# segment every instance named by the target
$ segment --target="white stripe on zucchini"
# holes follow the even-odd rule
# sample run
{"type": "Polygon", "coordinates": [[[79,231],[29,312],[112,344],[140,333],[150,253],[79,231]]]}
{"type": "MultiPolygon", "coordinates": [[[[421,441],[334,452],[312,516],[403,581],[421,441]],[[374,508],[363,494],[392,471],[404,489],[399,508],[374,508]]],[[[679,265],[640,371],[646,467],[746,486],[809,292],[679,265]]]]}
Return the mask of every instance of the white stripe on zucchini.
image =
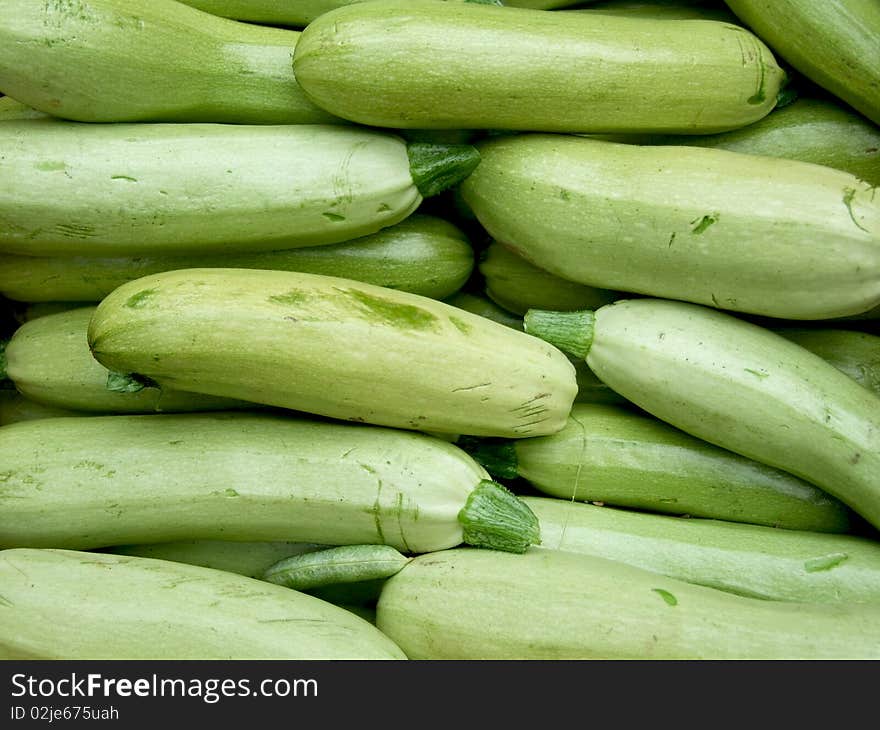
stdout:
{"type": "Polygon", "coordinates": [[[762,118],[773,108],[784,75],[767,46],[748,30],[731,24],[700,20],[665,21],[502,7],[471,3],[442,3],[435,0],[372,0],[335,9],[314,20],[303,32],[294,52],[294,72],[304,92],[318,105],[336,115],[363,124],[399,128],[436,128],[533,130],[560,132],[662,131],[697,134],[738,128],[762,118]]]}
{"type": "Polygon", "coordinates": [[[419,556],[386,582],[377,605],[376,625],[413,659],[755,659],[880,658],[880,604],[837,603],[827,605],[758,600],[680,581],[613,560],[533,547],[521,556],[485,550],[457,549],[419,556]]]}
{"type": "Polygon", "coordinates": [[[213,540],[309,542],[327,545],[386,544],[407,552],[425,552],[454,546],[464,542],[520,551],[538,539],[536,520],[517,498],[489,480],[486,472],[463,451],[440,439],[405,431],[264,414],[218,413],[210,414],[116,416],[46,419],[0,427],[1,497],[5,503],[0,546],[84,549],[127,544],[203,539],[213,540]]]}
{"type": "Polygon", "coordinates": [[[78,551],[17,549],[0,551],[0,583],[3,587],[0,608],[0,659],[118,659],[407,659],[399,648],[373,626],[349,612],[311,596],[237,574],[167,561],[78,551]]]}
{"type": "Polygon", "coordinates": [[[429,432],[524,437],[552,433],[563,427],[576,392],[575,369],[564,354],[541,340],[432,299],[339,278],[302,273],[236,269],[190,269],[151,275],[121,286],[99,304],[89,328],[89,344],[96,359],[111,370],[148,376],[162,386],[235,398],[338,418],[429,432]]]}
{"type": "Polygon", "coordinates": [[[103,125],[56,121],[43,123],[11,122],[0,125],[0,145],[5,157],[0,173],[0,251],[35,256],[116,256],[251,252],[336,243],[372,233],[403,220],[417,208],[426,192],[434,193],[437,176],[452,184],[478,162],[473,147],[410,146],[397,136],[377,130],[325,125],[126,124],[103,125]],[[466,172],[460,171],[462,149],[468,156],[466,172]],[[425,170],[425,153],[436,168],[425,170]]]}
{"type": "Polygon", "coordinates": [[[872,537],[822,534],[805,530],[788,530],[716,520],[679,518],[542,497],[522,497],[541,522],[542,547],[596,556],[626,563],[681,580],[759,599],[824,603],[880,601],[880,543],[872,537]]]}
{"type": "Polygon", "coordinates": [[[715,310],[688,303],[646,298],[620,301],[589,313],[550,313],[534,310],[526,315],[526,329],[584,358],[598,377],[645,411],[699,438],[800,477],[841,500],[876,527],[880,527],[880,399],[819,356],[765,328],[715,310]]]}
{"type": "Polygon", "coordinates": [[[699,303],[720,308],[795,320],[832,318],[864,312],[880,304],[880,196],[875,188],[845,172],[802,162],[696,147],[627,145],[575,136],[537,134],[501,137],[479,144],[483,161],[461,185],[462,196],[491,235],[536,265],[563,278],[598,287],[699,303]]]}

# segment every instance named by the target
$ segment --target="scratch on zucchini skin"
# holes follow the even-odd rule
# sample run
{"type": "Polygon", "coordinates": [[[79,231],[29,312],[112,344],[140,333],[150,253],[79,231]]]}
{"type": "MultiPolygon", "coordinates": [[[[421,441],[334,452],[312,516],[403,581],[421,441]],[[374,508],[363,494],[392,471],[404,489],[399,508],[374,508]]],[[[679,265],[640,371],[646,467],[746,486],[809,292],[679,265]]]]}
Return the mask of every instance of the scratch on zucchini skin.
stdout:
{"type": "Polygon", "coordinates": [[[381,508],[380,499],[383,483],[381,479],[373,468],[366,464],[359,464],[363,469],[377,479],[377,485],[376,498],[370,510],[374,518],[374,522],[378,539],[381,543],[385,544],[385,538],[381,523],[381,508]]]}
{"type": "Polygon", "coordinates": [[[719,215],[718,213],[714,213],[710,214],[707,214],[699,218],[695,219],[689,222],[693,227],[691,233],[697,235],[701,234],[718,221],[719,215]]]}
{"type": "Polygon", "coordinates": [[[869,231],[859,223],[854,214],[852,208],[852,203],[857,193],[856,189],[852,188],[844,188],[843,202],[853,223],[861,230],[867,233],[869,231]]]}
{"type": "Polygon", "coordinates": [[[806,572],[810,573],[831,570],[847,560],[849,556],[845,553],[833,553],[809,559],[804,562],[804,568],[806,572]]]}
{"type": "Polygon", "coordinates": [[[676,606],[678,602],[676,597],[669,592],[663,589],[657,588],[653,588],[652,591],[656,593],[670,606],[676,606]]]}
{"type": "Polygon", "coordinates": [[[143,308],[156,293],[158,290],[154,288],[150,289],[146,289],[136,293],[127,299],[123,306],[129,308],[143,308]]]}
{"type": "Polygon", "coordinates": [[[366,292],[353,289],[339,289],[343,294],[358,303],[360,312],[364,317],[377,323],[406,329],[425,330],[435,329],[439,323],[438,317],[432,313],[414,305],[406,304],[375,296],[366,292]]]}

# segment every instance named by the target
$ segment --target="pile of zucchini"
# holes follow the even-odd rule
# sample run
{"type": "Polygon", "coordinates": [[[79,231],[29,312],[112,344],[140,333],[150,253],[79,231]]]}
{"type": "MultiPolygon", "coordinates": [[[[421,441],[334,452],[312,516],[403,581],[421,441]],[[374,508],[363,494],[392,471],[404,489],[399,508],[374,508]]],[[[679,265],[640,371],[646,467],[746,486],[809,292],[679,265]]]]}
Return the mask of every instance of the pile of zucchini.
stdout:
{"type": "Polygon", "coordinates": [[[798,1],[334,0],[0,0],[0,659],[757,659],[880,658],[880,6],[873,0],[798,1]]]}

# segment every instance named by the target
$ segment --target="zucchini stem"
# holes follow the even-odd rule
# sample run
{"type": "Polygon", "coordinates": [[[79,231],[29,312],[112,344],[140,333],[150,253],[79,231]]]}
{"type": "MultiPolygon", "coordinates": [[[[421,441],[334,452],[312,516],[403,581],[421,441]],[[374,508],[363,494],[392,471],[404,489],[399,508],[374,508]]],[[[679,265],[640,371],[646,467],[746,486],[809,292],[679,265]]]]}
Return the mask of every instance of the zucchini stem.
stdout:
{"type": "Polygon", "coordinates": [[[505,552],[524,553],[531,544],[540,544],[540,531],[538,519],[529,507],[508,489],[494,481],[483,479],[469,496],[465,505],[459,513],[458,519],[463,527],[463,542],[471,546],[487,548],[505,552]]]}
{"type": "Polygon", "coordinates": [[[112,392],[127,393],[133,393],[138,392],[146,388],[157,388],[158,384],[151,379],[141,375],[133,373],[124,373],[108,370],[106,388],[112,392]]]}
{"type": "Polygon", "coordinates": [[[407,147],[411,175],[414,183],[423,198],[432,197],[456,185],[470,175],[480,162],[480,154],[474,145],[464,144],[446,144],[419,142],[410,142],[407,147]]]}
{"type": "Polygon", "coordinates": [[[515,445],[513,441],[471,436],[461,436],[455,443],[466,452],[495,478],[508,479],[514,479],[518,477],[518,463],[515,445]]]}
{"type": "Polygon", "coordinates": [[[531,309],[526,312],[524,319],[525,332],[542,339],[569,354],[580,359],[586,359],[592,344],[595,316],[595,311],[587,310],[566,312],[531,309]]]}

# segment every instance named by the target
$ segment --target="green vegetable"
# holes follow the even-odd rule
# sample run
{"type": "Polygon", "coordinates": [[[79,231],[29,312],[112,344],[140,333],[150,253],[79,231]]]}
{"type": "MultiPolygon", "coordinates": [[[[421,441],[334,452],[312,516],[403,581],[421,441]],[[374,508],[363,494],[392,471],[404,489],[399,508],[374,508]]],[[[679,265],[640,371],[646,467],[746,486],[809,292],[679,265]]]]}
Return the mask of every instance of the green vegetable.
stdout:
{"type": "Polygon", "coordinates": [[[9,121],[16,121],[32,119],[45,119],[48,115],[33,109],[7,96],[4,96],[0,98],[0,122],[9,121]]]}
{"type": "Polygon", "coordinates": [[[711,20],[738,24],[735,16],[722,4],[717,6],[700,2],[677,0],[653,0],[646,2],[635,0],[602,0],[598,2],[593,2],[584,7],[575,8],[572,12],[598,13],[628,17],[648,18],[659,21],[674,20],[711,20]]]}
{"type": "Polygon", "coordinates": [[[850,528],[850,510],[822,490],[786,472],[762,464],[693,437],[657,419],[620,406],[590,403],[575,403],[565,429],[554,435],[522,440],[459,441],[493,476],[510,479],[521,476],[543,493],[566,500],[587,501],[677,515],[686,515],[800,530],[843,533],[850,528]]]}
{"type": "Polygon", "coordinates": [[[266,581],[297,590],[306,590],[328,585],[385,579],[393,575],[405,566],[412,559],[403,555],[394,548],[386,545],[347,545],[294,555],[282,559],[265,570],[261,578],[266,581]]]}
{"type": "Polygon", "coordinates": [[[19,549],[0,551],[0,582],[3,586],[3,603],[0,612],[0,659],[17,659],[406,659],[400,649],[374,626],[351,613],[314,597],[233,573],[156,559],[51,549],[40,550],[19,549]]]}
{"type": "Polygon", "coordinates": [[[299,84],[312,101],[335,115],[362,124],[395,128],[439,128],[598,132],[657,131],[698,134],[734,129],[759,120],[773,108],[784,75],[767,46],[745,28],[713,21],[666,21],[660,29],[655,20],[582,13],[552,13],[541,10],[468,3],[440,3],[435,0],[373,0],[338,8],[316,18],[304,30],[294,52],[293,66],[299,84]]]}
{"type": "Polygon", "coordinates": [[[337,418],[427,432],[524,437],[552,433],[563,427],[576,392],[575,370],[565,355],[543,341],[432,299],[339,278],[302,273],[236,269],[191,269],[154,274],[122,285],[100,303],[89,326],[89,344],[95,358],[109,369],[146,376],[167,387],[239,399],[337,418]]]}
{"type": "Polygon", "coordinates": [[[699,305],[658,299],[624,300],[588,313],[545,313],[535,310],[525,316],[526,329],[583,357],[597,376],[639,407],[696,437],[809,481],[848,505],[875,527],[880,526],[880,400],[821,357],[765,328],[699,305]]]}
{"type": "Polygon", "coordinates": [[[316,543],[321,545],[388,544],[408,553],[428,552],[466,543],[518,551],[539,540],[537,521],[512,493],[488,480],[486,472],[463,451],[446,441],[406,431],[265,414],[236,413],[163,414],[46,419],[0,427],[0,458],[6,477],[0,484],[0,496],[5,502],[0,544],[4,547],[52,547],[76,549],[192,540],[275,541],[316,543]]]}
{"type": "Polygon", "coordinates": [[[776,159],[721,150],[676,146],[634,146],[576,136],[534,134],[500,137],[479,144],[482,163],[461,185],[462,196],[491,235],[541,268],[569,280],[593,286],[703,304],[717,308],[793,320],[823,319],[862,313],[880,304],[880,198],[870,185],[845,172],[791,160],[776,159]]]}
{"type": "Polygon", "coordinates": [[[36,402],[24,397],[14,389],[0,388],[0,427],[14,423],[44,418],[65,417],[97,415],[89,412],[75,411],[47,406],[36,402]]]}

